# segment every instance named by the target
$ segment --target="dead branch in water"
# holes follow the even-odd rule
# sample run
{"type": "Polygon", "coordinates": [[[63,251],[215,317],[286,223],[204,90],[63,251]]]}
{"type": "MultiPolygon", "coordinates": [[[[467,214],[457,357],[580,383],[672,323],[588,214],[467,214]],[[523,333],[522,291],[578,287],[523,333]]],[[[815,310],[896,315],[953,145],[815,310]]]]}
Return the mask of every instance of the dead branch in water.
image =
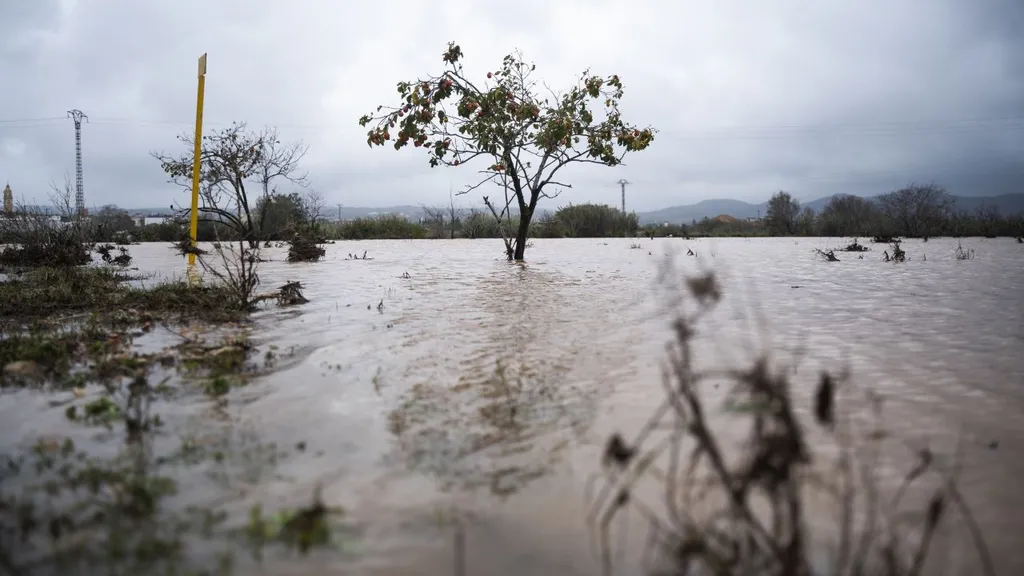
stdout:
{"type": "Polygon", "coordinates": [[[815,574],[914,576],[920,573],[938,524],[956,509],[970,531],[980,559],[980,574],[993,575],[992,558],[953,480],[945,476],[919,512],[919,523],[900,511],[900,503],[909,486],[929,472],[942,474],[934,453],[921,449],[892,498],[884,496],[877,473],[882,443],[887,436],[881,426],[881,399],[871,395],[872,419],[866,431],[856,428],[858,420],[841,417],[837,398],[848,382],[847,374],[820,373],[811,409],[815,422],[839,449],[833,465],[823,474],[811,468],[812,453],[791,394],[791,366],[774,369],[763,354],[744,368],[709,370],[695,369],[693,342],[699,325],[722,297],[714,275],[685,279],[685,288],[696,309],[689,311],[680,306],[672,321],[675,336],[664,363],[662,387],[667,397],[629,443],[617,432],[608,439],[601,464],[603,485],[587,517],[598,536],[605,575],[612,572],[609,528],[613,519],[629,508],[641,513],[650,526],[649,550],[657,551],[658,573],[683,575],[764,576],[807,576],[815,574]],[[812,566],[812,544],[807,498],[815,493],[824,494],[837,509],[837,556],[832,567],[812,566]],[[701,394],[712,384],[728,385],[725,409],[750,423],[748,436],[734,446],[742,451],[740,459],[730,457],[732,445],[712,430],[708,407],[701,394]],[[664,496],[659,505],[644,504],[636,487],[645,478],[659,483],[664,496]]]}
{"type": "Polygon", "coordinates": [[[887,250],[883,254],[883,261],[888,262],[906,262],[906,253],[901,247],[901,240],[894,240],[891,244],[893,252],[891,256],[887,250]]]}
{"type": "Polygon", "coordinates": [[[831,262],[839,262],[840,260],[835,256],[834,251],[830,249],[826,251],[823,251],[815,247],[815,252],[826,261],[831,262]]]}
{"type": "Polygon", "coordinates": [[[262,294],[255,296],[252,300],[253,305],[257,304],[264,301],[275,300],[281,306],[289,306],[307,303],[309,301],[304,295],[302,291],[304,288],[300,282],[292,281],[281,286],[275,291],[262,294]]]}

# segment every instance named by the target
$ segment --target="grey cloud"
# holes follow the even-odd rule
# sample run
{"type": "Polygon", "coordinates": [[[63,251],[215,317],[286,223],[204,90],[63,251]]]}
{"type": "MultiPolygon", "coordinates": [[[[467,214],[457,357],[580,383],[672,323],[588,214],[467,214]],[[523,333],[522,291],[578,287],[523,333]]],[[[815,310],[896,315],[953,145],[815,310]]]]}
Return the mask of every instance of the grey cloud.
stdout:
{"type": "MultiPolygon", "coordinates": [[[[798,2],[604,2],[524,0],[511,9],[491,2],[326,3],[314,0],[229,2],[128,2],[112,0],[36,0],[0,3],[0,78],[18,78],[0,92],[0,120],[62,117],[70,107],[84,110],[93,122],[84,129],[86,194],[90,203],[161,207],[180,193],[167,185],[149,150],[177,150],[176,134],[190,130],[194,111],[196,57],[210,52],[206,117],[208,130],[235,120],[278,126],[285,140],[302,139],[311,146],[306,168],[329,204],[368,205],[436,203],[447,200],[449,182],[458,187],[473,181],[474,169],[429,169],[422,155],[367,148],[357,116],[395,98],[395,81],[440,69],[440,53],[449,39],[463,45],[470,74],[481,74],[516,47],[538,64],[538,73],[554,87],[565,87],[582,69],[621,74],[626,84],[625,112],[631,120],[661,129],[654,146],[617,170],[574,169],[574,188],[559,200],[617,202],[617,179],[631,180],[630,204],[641,210],[720,196],[759,201],[781,187],[806,200],[837,192],[873,194],[912,180],[936,180],[957,193],[980,194],[1020,191],[1024,167],[1024,2],[1005,0],[972,3],[949,0],[798,2]]],[[[44,196],[49,179],[74,168],[73,129],[70,120],[0,124],[0,180],[9,180],[20,194],[44,196]]]]}

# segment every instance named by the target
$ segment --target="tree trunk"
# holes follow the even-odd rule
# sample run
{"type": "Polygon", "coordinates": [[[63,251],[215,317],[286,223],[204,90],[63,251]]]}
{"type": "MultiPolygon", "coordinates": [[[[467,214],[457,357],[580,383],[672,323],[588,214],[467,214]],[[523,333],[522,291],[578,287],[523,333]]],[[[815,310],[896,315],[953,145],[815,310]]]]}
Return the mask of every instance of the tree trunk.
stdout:
{"type": "Polygon", "coordinates": [[[516,236],[514,253],[510,255],[510,260],[523,261],[527,242],[530,224],[533,215],[531,210],[521,211],[518,229],[516,236]]]}

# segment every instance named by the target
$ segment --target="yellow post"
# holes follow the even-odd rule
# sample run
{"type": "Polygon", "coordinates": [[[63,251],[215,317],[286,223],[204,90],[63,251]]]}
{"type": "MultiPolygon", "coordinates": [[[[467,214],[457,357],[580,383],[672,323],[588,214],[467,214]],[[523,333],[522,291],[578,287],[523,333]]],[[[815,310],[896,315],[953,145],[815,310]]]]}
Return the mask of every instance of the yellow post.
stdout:
{"type": "MultiPolygon", "coordinates": [[[[207,54],[205,53],[198,59],[198,86],[194,146],[191,208],[190,231],[191,247],[196,248],[198,221],[198,206],[200,179],[202,140],[202,128],[205,82],[207,63],[207,54]]],[[[188,259],[190,273],[195,265],[196,254],[189,252],[188,259]]]]}

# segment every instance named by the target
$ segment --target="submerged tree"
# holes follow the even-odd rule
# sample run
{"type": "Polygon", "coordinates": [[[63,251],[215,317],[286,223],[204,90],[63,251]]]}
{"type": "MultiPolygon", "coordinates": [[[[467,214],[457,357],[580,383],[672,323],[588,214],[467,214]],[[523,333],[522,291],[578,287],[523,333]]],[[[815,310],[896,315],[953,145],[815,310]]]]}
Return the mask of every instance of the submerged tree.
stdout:
{"type": "Polygon", "coordinates": [[[769,201],[766,216],[766,223],[773,234],[778,235],[786,235],[795,233],[797,230],[797,222],[800,211],[800,206],[799,202],[792,198],[790,194],[784,191],[779,191],[773,195],[769,201]]]}
{"type": "Polygon", "coordinates": [[[880,195],[877,199],[881,212],[889,221],[899,235],[910,237],[918,237],[934,235],[943,221],[947,219],[953,203],[951,197],[943,187],[935,184],[918,185],[913,183],[901,189],[880,195]]]}
{"type": "Polygon", "coordinates": [[[451,42],[441,57],[446,67],[442,73],[414,81],[398,82],[400,101],[397,107],[378,106],[376,113],[360,117],[360,126],[372,125],[366,142],[372,147],[391,143],[396,150],[409,145],[426,148],[431,166],[457,166],[483,156],[490,162],[479,181],[459,193],[464,194],[490,183],[500,186],[505,194],[505,205],[498,208],[484,195],[484,202],[501,224],[508,260],[523,260],[532,216],[541,197],[553,197],[552,188],[569,186],[554,179],[569,164],[585,163],[613,166],[621,164],[625,153],[645,150],[653,140],[656,130],[650,126],[642,128],[623,121],[618,105],[624,90],[619,76],[600,77],[585,71],[577,84],[560,96],[542,98],[537,82],[531,77],[536,65],[525,62],[521,54],[507,55],[497,71],[487,73],[487,79],[478,85],[466,78],[461,62],[463,52],[459,46],[451,42]],[[519,217],[513,221],[512,208],[516,208],[519,217]],[[517,221],[513,236],[512,222],[517,221]]]}

